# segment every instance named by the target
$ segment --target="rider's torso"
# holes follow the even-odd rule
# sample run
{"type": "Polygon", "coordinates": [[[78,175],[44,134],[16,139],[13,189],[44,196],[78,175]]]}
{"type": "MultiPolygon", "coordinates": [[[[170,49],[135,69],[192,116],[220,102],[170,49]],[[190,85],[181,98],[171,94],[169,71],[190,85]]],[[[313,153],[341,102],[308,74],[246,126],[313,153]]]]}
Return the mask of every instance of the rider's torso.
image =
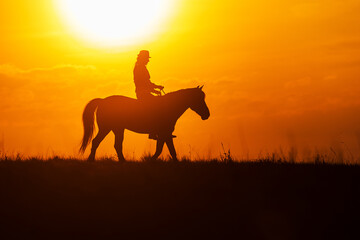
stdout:
{"type": "Polygon", "coordinates": [[[153,89],[152,84],[150,80],[150,75],[145,65],[141,64],[136,64],[133,71],[134,75],[134,81],[136,88],[136,93],[141,93],[142,91],[142,95],[145,93],[149,93],[149,95],[152,89],[153,89]]]}

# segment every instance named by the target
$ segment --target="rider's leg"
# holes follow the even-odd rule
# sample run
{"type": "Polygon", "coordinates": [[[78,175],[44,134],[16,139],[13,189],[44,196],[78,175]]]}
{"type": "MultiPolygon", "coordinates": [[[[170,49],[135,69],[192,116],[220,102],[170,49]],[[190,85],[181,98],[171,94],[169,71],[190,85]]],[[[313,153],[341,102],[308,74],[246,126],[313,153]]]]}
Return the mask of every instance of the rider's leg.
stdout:
{"type": "MultiPolygon", "coordinates": [[[[146,91],[136,91],[136,95],[138,100],[143,101],[151,101],[156,96],[153,96],[150,92],[146,91]]],[[[148,136],[149,139],[157,140],[158,138],[157,134],[155,133],[150,133],[148,136]]]]}

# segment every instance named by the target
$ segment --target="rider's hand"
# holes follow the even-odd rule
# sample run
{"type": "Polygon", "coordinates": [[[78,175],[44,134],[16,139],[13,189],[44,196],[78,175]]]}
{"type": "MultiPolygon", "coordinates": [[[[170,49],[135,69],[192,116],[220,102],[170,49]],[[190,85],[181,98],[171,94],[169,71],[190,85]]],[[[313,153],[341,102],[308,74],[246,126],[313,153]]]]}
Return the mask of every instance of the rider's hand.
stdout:
{"type": "Polygon", "coordinates": [[[153,90],[152,92],[157,95],[160,96],[161,94],[161,92],[156,90],[153,90]]]}

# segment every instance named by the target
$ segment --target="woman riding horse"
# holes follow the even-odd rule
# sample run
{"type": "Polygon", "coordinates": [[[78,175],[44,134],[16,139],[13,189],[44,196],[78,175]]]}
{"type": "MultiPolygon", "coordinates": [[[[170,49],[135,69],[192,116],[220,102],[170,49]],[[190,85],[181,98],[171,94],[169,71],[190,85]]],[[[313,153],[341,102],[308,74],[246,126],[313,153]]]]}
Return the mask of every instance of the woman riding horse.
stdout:
{"type": "MultiPolygon", "coordinates": [[[[134,77],[134,81],[136,89],[135,88],[136,95],[138,100],[146,100],[151,101],[152,97],[154,97],[153,93],[157,95],[161,95],[161,91],[164,87],[160,85],[153,84],[150,80],[150,75],[148,70],[146,66],[148,64],[150,56],[149,55],[149,51],[145,50],[141,50],[138,55],[137,58],[133,72],[134,77]],[[160,90],[155,90],[158,89],[160,90]]],[[[154,133],[150,133],[149,135],[149,139],[153,139],[156,140],[158,136],[154,133]]]]}
{"type": "Polygon", "coordinates": [[[134,81],[136,88],[135,92],[136,92],[137,99],[146,99],[153,96],[151,93],[153,93],[159,96],[164,87],[160,85],[153,84],[150,80],[150,76],[149,72],[146,67],[149,61],[150,56],[149,55],[149,51],[145,50],[141,50],[138,55],[133,72],[134,77],[134,81]],[[160,90],[155,90],[158,89],[160,90]]]}

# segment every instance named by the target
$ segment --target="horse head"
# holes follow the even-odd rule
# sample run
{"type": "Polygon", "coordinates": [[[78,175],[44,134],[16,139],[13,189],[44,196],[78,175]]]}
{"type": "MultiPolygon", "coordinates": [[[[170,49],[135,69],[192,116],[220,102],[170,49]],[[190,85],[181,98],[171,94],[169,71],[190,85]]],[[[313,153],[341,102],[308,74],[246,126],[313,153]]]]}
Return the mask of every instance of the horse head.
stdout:
{"type": "Polygon", "coordinates": [[[202,120],[205,120],[209,118],[210,114],[208,107],[205,101],[205,94],[202,90],[203,86],[199,87],[194,88],[192,92],[190,105],[190,109],[194,111],[200,116],[201,116],[202,120]]]}

